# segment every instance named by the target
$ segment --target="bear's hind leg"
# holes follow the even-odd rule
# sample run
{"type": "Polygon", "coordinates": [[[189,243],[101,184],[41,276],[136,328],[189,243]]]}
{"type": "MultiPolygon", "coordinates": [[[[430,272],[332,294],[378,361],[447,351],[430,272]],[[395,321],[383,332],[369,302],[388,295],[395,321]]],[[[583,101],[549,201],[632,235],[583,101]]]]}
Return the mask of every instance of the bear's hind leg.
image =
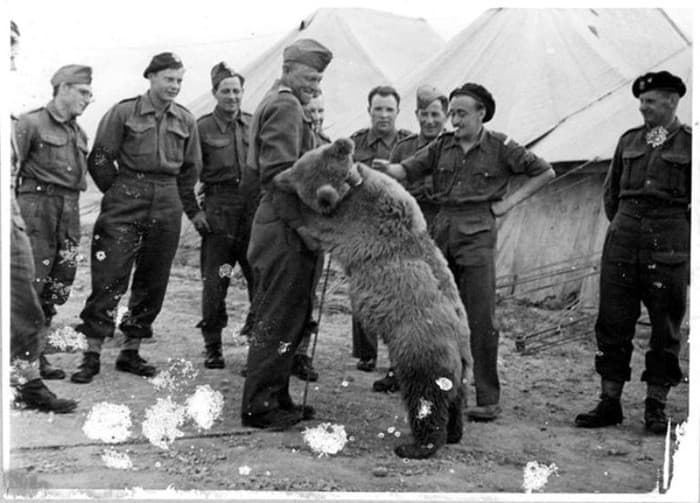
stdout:
{"type": "MultiPolygon", "coordinates": [[[[395,453],[402,458],[423,459],[431,456],[446,443],[447,437],[448,413],[448,401],[440,394],[431,396],[427,391],[414,383],[400,382],[399,386],[404,396],[404,402],[407,406],[409,419],[413,437],[413,443],[401,444],[394,449],[395,453]]],[[[430,380],[430,388],[436,388],[430,380]]]]}
{"type": "Polygon", "coordinates": [[[460,443],[463,433],[463,419],[462,412],[464,405],[464,393],[460,391],[453,401],[450,403],[448,411],[449,418],[447,428],[447,435],[446,442],[450,444],[460,443]]]}

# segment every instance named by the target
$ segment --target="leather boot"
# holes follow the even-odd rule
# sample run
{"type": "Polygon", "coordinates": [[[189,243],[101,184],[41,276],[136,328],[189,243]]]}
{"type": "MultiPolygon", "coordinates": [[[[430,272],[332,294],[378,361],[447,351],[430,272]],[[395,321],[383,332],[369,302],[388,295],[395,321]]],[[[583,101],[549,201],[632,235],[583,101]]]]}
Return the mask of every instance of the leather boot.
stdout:
{"type": "Polygon", "coordinates": [[[48,389],[41,379],[34,379],[19,387],[17,399],[25,404],[26,408],[38,410],[43,412],[66,413],[72,412],[77,406],[77,402],[73,400],[59,398],[52,392],[48,389]]]}
{"type": "Polygon", "coordinates": [[[206,355],[204,363],[204,366],[209,369],[221,369],[225,367],[225,362],[223,358],[222,351],[222,347],[221,343],[207,344],[205,347],[206,351],[206,355]]]}
{"type": "Polygon", "coordinates": [[[665,407],[665,404],[653,398],[646,397],[645,402],[645,408],[644,417],[646,430],[657,435],[665,434],[668,426],[668,420],[664,411],[665,407]]]}
{"type": "Polygon", "coordinates": [[[137,350],[132,349],[128,350],[122,350],[117,358],[115,365],[115,368],[120,371],[127,372],[144,377],[152,377],[156,375],[157,371],[154,366],[146,364],[144,360],[139,355],[137,350]]]}
{"type": "Polygon", "coordinates": [[[75,383],[88,383],[92,381],[93,377],[100,372],[100,356],[98,353],[90,352],[85,352],[83,355],[83,359],[79,367],[79,371],[71,375],[71,381],[75,383]]]}
{"type": "Polygon", "coordinates": [[[595,408],[588,412],[580,414],[576,417],[575,422],[576,426],[586,428],[596,428],[614,425],[621,423],[624,417],[622,411],[620,400],[605,395],[601,395],[600,400],[595,408]]]}
{"type": "Polygon", "coordinates": [[[384,378],[378,380],[373,383],[373,390],[376,392],[384,392],[391,393],[399,391],[399,385],[398,380],[395,375],[394,369],[390,368],[384,378]]]}
{"type": "Polygon", "coordinates": [[[51,380],[59,380],[65,378],[65,372],[59,368],[53,367],[44,354],[41,354],[39,358],[40,370],[40,374],[42,379],[51,380]]]}

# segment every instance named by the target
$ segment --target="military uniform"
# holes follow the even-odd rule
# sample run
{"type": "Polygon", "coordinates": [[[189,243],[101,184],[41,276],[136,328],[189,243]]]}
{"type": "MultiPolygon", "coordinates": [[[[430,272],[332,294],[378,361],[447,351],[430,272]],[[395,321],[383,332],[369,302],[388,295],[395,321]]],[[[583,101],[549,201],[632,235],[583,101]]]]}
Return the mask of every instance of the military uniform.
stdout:
{"type": "Polygon", "coordinates": [[[447,259],[466,309],[471,331],[471,352],[474,363],[474,374],[478,407],[499,404],[500,388],[497,370],[498,333],[494,326],[495,306],[495,255],[497,236],[495,218],[491,210],[491,204],[502,199],[506,194],[509,180],[513,175],[522,174],[533,177],[551,169],[550,165],[504,135],[483,128],[474,147],[465,154],[452,133],[444,133],[414,156],[401,162],[410,183],[421,179],[428,174],[433,174],[433,196],[440,209],[436,217],[433,235],[436,243],[447,259]]]}
{"type": "Polygon", "coordinates": [[[675,120],[668,130],[668,136],[662,144],[654,146],[647,143],[648,128],[642,126],[629,130],[620,138],[604,184],[604,201],[606,214],[611,223],[606,236],[602,258],[600,286],[600,305],[595,330],[599,350],[595,358],[596,369],[603,379],[618,382],[630,381],[630,363],[635,326],[640,314],[640,301],[646,306],[651,322],[650,348],[646,354],[646,368],[641,378],[649,384],[661,386],[676,386],[682,378],[678,357],[681,341],[680,326],[685,313],[689,267],[690,238],[689,206],[691,199],[691,128],[675,120]]]}
{"type": "Polygon", "coordinates": [[[251,200],[248,194],[240,190],[242,170],[246,162],[251,114],[239,112],[233,121],[228,121],[219,109],[215,108],[213,112],[202,116],[197,123],[201,144],[203,166],[200,180],[203,185],[204,209],[211,231],[203,233],[201,248],[201,270],[203,282],[202,304],[203,318],[197,326],[201,328],[206,345],[221,344],[221,329],[227,325],[225,298],[230,281],[230,274],[237,261],[247,282],[249,298],[252,302],[253,278],[246,256],[249,239],[251,222],[248,216],[248,206],[257,202],[251,200]]]}
{"type": "MultiPolygon", "coordinates": [[[[439,208],[431,198],[432,187],[433,187],[432,175],[428,175],[421,180],[406,185],[406,189],[415,197],[425,218],[429,231],[433,228],[434,220],[439,208]]],[[[403,160],[413,156],[419,150],[427,146],[434,138],[429,139],[424,137],[422,133],[411,135],[398,141],[391,153],[389,160],[392,163],[399,163],[403,160]]]]}
{"type": "Polygon", "coordinates": [[[15,137],[20,162],[18,183],[16,188],[17,198],[32,246],[36,273],[35,286],[48,323],[56,313],[55,305],[62,305],[67,301],[77,268],[76,260],[80,238],[79,192],[86,189],[86,174],[87,136],[75,120],[65,120],[58,113],[55,103],[51,101],[48,105],[20,116],[17,122],[15,137]]]}
{"type": "MultiPolygon", "coordinates": [[[[317,147],[317,139],[298,99],[289,88],[277,82],[262,100],[253,116],[248,154],[249,175],[257,175],[261,188],[262,196],[254,218],[248,252],[248,260],[253,271],[254,293],[246,380],[243,393],[241,413],[245,424],[250,416],[260,416],[278,409],[288,409],[292,403],[288,388],[293,356],[304,332],[308,330],[311,312],[311,290],[318,254],[308,249],[295,230],[302,224],[298,197],[275,189],[273,182],[274,176],[290,166],[305,152],[317,147]]],[[[255,184],[244,180],[246,186],[255,184]]]]}
{"type": "Polygon", "coordinates": [[[97,185],[104,193],[100,212],[94,227],[91,251],[92,291],[80,316],[84,322],[77,328],[91,338],[100,339],[113,336],[115,309],[128,286],[133,267],[132,292],[127,311],[119,327],[127,337],[139,339],[152,337],[152,323],[161,309],[169,277],[170,269],[178,244],[183,209],[190,219],[198,210],[193,187],[201,167],[201,149],[195,119],[189,111],[177,103],[171,103],[159,118],[148,91],[144,95],[122,101],[110,109],[100,122],[92,151],[88,159],[89,170],[97,185]]]}
{"type": "MultiPolygon", "coordinates": [[[[389,160],[392,151],[398,142],[412,135],[410,131],[403,129],[399,129],[391,142],[387,143],[371,128],[364,128],[357,131],[350,136],[355,144],[353,160],[371,166],[373,159],[389,160]]],[[[363,361],[376,360],[378,343],[377,334],[366,333],[354,316],[352,320],[352,331],[353,345],[352,356],[363,361]]]]}

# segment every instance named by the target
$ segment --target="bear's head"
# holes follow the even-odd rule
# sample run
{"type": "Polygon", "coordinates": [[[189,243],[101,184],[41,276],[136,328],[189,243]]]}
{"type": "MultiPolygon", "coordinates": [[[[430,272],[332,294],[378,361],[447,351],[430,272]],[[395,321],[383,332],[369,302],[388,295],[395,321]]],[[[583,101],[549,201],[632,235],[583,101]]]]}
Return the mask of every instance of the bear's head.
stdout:
{"type": "Polygon", "coordinates": [[[282,190],[294,193],[308,206],[316,212],[327,215],[333,212],[337,206],[348,194],[352,189],[362,183],[362,178],[352,160],[354,145],[351,139],[341,138],[332,143],[307,152],[295,162],[293,166],[276,175],[274,179],[275,185],[282,190]]]}

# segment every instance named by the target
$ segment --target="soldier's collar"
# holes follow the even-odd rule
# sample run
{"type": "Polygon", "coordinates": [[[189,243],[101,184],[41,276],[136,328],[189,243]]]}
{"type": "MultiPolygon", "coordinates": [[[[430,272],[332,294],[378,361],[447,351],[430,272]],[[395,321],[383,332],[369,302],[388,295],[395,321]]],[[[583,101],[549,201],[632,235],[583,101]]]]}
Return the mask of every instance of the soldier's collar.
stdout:
{"type": "Polygon", "coordinates": [[[240,120],[240,110],[232,117],[227,115],[217,106],[216,106],[212,115],[214,118],[217,125],[223,134],[226,130],[228,125],[240,120]]]}
{"type": "MultiPolygon", "coordinates": [[[[142,114],[156,113],[156,109],[153,104],[149,90],[142,96],[140,112],[142,114]]],[[[173,102],[168,103],[162,113],[173,113],[173,102]]]]}
{"type": "Polygon", "coordinates": [[[74,119],[67,119],[61,116],[58,111],[57,107],[53,98],[45,107],[47,111],[54,121],[62,124],[65,123],[69,123],[74,119]]]}
{"type": "MultiPolygon", "coordinates": [[[[387,145],[387,146],[391,146],[391,142],[386,142],[383,137],[376,133],[374,129],[370,127],[369,131],[367,139],[368,139],[368,144],[371,145],[375,143],[377,141],[381,141],[387,145]]],[[[398,130],[395,130],[393,136],[394,140],[396,139],[398,134],[398,130]]]]}

